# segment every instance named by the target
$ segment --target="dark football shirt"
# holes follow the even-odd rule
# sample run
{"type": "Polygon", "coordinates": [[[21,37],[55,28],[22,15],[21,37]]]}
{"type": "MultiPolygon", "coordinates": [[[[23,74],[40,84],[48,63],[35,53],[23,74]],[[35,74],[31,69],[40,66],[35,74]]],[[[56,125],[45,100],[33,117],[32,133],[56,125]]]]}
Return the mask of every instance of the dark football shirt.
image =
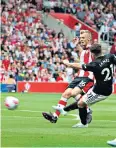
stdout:
{"type": "Polygon", "coordinates": [[[82,69],[86,71],[92,71],[94,74],[96,80],[96,84],[94,86],[93,90],[95,93],[107,96],[111,94],[112,92],[113,76],[114,69],[114,65],[116,65],[116,55],[112,54],[108,54],[106,55],[98,57],[95,61],[94,61],[88,64],[84,64],[82,65],[82,69]]]}

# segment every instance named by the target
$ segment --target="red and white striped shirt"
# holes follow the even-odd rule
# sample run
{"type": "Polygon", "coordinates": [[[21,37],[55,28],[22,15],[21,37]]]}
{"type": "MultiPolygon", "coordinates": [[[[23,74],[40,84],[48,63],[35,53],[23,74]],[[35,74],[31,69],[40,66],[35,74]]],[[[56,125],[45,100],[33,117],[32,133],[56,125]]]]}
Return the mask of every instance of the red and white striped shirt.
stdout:
{"type": "MultiPolygon", "coordinates": [[[[87,64],[93,61],[92,54],[91,55],[90,49],[85,49],[87,50],[83,50],[80,55],[80,64],[87,64]]],[[[93,80],[94,80],[94,77],[93,72],[87,71],[85,71],[81,69],[78,71],[78,77],[88,77],[93,80]]]]}

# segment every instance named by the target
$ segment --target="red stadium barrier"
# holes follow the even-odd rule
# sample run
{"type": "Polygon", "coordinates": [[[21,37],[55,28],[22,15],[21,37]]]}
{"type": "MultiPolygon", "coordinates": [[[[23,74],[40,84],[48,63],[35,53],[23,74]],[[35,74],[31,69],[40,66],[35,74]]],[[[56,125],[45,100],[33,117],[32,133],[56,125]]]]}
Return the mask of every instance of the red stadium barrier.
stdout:
{"type": "Polygon", "coordinates": [[[74,29],[74,27],[77,22],[81,24],[82,25],[81,29],[84,30],[89,30],[92,34],[93,40],[96,39],[98,39],[98,32],[89,26],[84,23],[78,19],[77,19],[73,16],[69,14],[57,13],[50,13],[51,16],[57,19],[62,20],[63,20],[63,23],[67,26],[72,29],[74,29]]]}
{"type": "Polygon", "coordinates": [[[56,82],[58,83],[54,82],[56,83],[49,82],[51,83],[46,82],[48,83],[44,82],[18,82],[17,85],[17,91],[20,92],[26,91],[29,92],[38,92],[53,93],[60,93],[64,92],[64,91],[68,85],[68,83],[62,83],[56,82]]]}
{"type": "MultiPolygon", "coordinates": [[[[31,92],[37,92],[44,93],[42,92],[47,93],[60,93],[64,92],[66,88],[68,85],[68,83],[58,82],[53,82],[55,83],[49,82],[50,83],[46,82],[48,83],[44,82],[18,82],[17,85],[17,92],[24,92],[22,91],[31,92]]],[[[113,93],[116,94],[116,84],[114,84],[113,87],[113,93]]]]}

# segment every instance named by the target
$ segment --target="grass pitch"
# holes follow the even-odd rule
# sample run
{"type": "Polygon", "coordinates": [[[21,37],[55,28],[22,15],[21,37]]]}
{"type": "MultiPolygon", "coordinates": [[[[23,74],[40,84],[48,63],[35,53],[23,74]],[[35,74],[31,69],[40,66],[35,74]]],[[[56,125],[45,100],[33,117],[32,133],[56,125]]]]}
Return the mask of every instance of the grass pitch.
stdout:
{"type": "MultiPolygon", "coordinates": [[[[74,121],[75,117],[70,115],[66,116],[61,116],[56,124],[53,124],[44,119],[42,115],[42,111],[53,111],[51,107],[53,105],[57,104],[58,101],[61,95],[59,94],[50,94],[16,93],[12,93],[10,94],[4,93],[2,94],[1,103],[1,146],[4,147],[108,147],[107,143],[107,140],[111,140],[115,138],[116,138],[116,95],[112,95],[107,99],[106,100],[96,104],[92,106],[93,114],[93,120],[91,124],[90,124],[88,128],[72,128],[71,126],[77,123],[79,121],[75,120],[74,121]],[[5,108],[4,103],[4,98],[7,96],[14,96],[18,98],[20,102],[19,107],[15,110],[9,110],[5,108]]],[[[77,111],[73,111],[69,113],[72,114],[76,114],[77,111]]],[[[75,100],[71,99],[70,101],[71,103],[75,100]]]]}

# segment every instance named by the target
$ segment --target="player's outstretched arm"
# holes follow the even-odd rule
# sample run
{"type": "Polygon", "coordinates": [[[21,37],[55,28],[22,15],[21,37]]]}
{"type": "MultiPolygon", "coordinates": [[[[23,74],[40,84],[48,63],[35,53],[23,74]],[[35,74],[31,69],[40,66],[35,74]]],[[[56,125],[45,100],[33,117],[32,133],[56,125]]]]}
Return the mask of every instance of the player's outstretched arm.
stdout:
{"type": "Polygon", "coordinates": [[[67,60],[63,60],[63,64],[67,65],[66,66],[78,69],[82,68],[81,64],[79,63],[69,63],[69,61],[67,60]]]}

